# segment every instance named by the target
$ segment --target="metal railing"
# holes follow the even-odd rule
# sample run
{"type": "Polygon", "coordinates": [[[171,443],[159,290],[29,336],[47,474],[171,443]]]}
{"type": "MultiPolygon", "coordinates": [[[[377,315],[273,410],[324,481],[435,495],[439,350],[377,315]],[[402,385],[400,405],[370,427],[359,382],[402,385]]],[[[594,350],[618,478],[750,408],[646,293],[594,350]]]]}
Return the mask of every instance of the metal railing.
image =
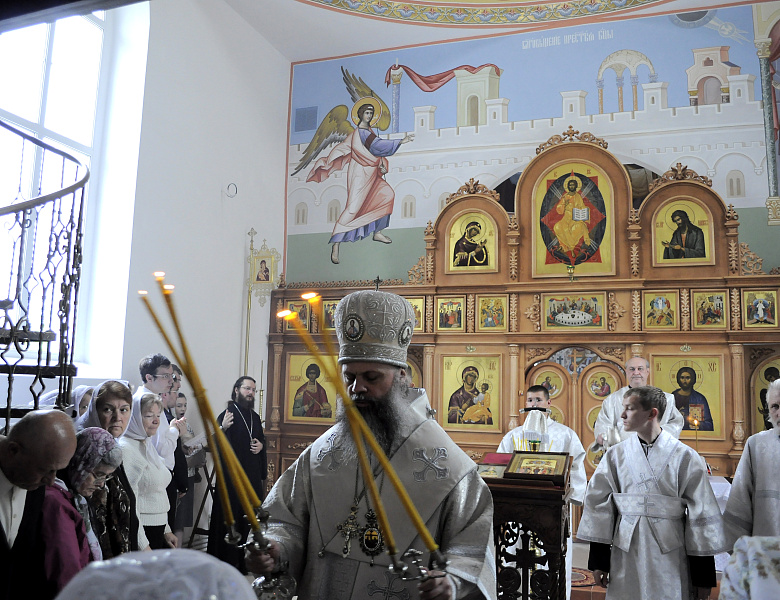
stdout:
{"type": "Polygon", "coordinates": [[[76,370],[74,363],[74,339],[81,269],[85,187],[89,178],[89,168],[71,155],[46,143],[0,119],[0,127],[12,133],[3,137],[4,158],[0,168],[0,177],[18,176],[18,190],[14,198],[0,200],[0,299],[0,373],[7,376],[7,397],[4,411],[0,409],[0,417],[5,417],[7,429],[12,418],[18,418],[38,406],[41,395],[49,389],[59,389],[57,406],[63,407],[67,404],[76,370]],[[29,376],[29,395],[21,403],[13,401],[15,376],[29,376]],[[31,177],[34,198],[23,198],[23,191],[31,177]]]}

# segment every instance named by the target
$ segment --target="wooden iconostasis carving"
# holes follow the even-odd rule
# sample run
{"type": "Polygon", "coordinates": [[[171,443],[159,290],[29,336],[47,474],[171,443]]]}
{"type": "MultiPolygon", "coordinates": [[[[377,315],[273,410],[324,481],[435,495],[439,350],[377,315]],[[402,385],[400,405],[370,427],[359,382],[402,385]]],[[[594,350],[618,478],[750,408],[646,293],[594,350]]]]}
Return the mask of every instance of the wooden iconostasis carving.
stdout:
{"type": "MultiPolygon", "coordinates": [[[[524,406],[524,391],[532,384],[550,385],[556,417],[577,432],[587,452],[586,469],[591,474],[601,456],[594,444],[593,424],[603,397],[625,385],[624,363],[635,355],[650,361],[650,383],[670,393],[680,390],[679,375],[687,372],[694,393],[678,399],[689,415],[709,416],[698,432],[687,428],[680,437],[703,455],[719,475],[732,475],[747,436],[764,429],[762,393],[772,379],[780,377],[780,342],[776,310],[780,277],[759,272],[751,266],[751,251],[739,241],[737,212],[725,204],[706,178],[675,164],[654,183],[638,210],[632,206],[632,190],[626,170],[603,139],[570,130],[543,143],[522,172],[516,187],[514,214],[499,205],[498,194],[473,179],[452,194],[438,216],[424,231],[425,255],[410,270],[409,281],[382,281],[381,288],[406,296],[414,308],[416,320],[408,362],[415,384],[426,388],[439,423],[474,460],[497,447],[503,436],[521,421],[518,410],[524,406]]],[[[277,474],[291,464],[302,450],[334,422],[335,386],[316,370],[295,332],[280,319],[272,319],[269,346],[267,434],[271,461],[277,474]]],[[[335,342],[333,311],[339,299],[354,290],[375,287],[372,281],[286,283],[272,293],[271,311],[291,308],[302,314],[316,342],[329,334],[335,342]],[[319,291],[325,304],[322,324],[311,316],[299,295],[306,291],[319,291]]]]}

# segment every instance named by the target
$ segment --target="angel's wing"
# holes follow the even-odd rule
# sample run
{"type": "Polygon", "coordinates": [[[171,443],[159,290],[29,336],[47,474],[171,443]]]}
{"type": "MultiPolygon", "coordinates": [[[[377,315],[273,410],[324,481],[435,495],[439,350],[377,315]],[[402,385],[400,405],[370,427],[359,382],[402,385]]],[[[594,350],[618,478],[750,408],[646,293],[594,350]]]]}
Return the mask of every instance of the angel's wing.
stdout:
{"type": "Polygon", "coordinates": [[[348,107],[344,105],[338,105],[329,112],[320,124],[317,129],[314,136],[305,150],[299,163],[291,175],[292,177],[311,163],[323,149],[333,144],[343,141],[354,129],[349,121],[350,111],[348,107]]]}
{"type": "Polygon", "coordinates": [[[351,74],[343,67],[341,67],[344,82],[351,97],[353,103],[362,98],[370,96],[376,98],[380,102],[382,109],[381,116],[375,126],[381,131],[385,131],[390,127],[391,121],[391,115],[389,107],[383,101],[362,79],[351,74]]]}

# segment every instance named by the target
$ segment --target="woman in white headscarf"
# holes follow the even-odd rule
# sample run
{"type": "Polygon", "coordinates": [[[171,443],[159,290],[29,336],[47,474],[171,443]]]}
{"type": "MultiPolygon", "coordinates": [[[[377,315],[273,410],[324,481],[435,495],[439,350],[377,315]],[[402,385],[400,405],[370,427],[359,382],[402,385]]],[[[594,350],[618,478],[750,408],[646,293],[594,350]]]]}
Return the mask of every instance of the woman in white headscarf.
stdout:
{"type": "Polygon", "coordinates": [[[159,550],[152,552],[137,552],[126,554],[108,561],[94,562],[76,576],[56,599],[61,600],[163,600],[178,598],[189,600],[257,600],[247,580],[233,567],[203,552],[183,550],[159,550]]]}
{"type": "Polygon", "coordinates": [[[133,399],[130,421],[124,434],[119,440],[124,456],[124,468],[136,498],[138,515],[151,549],[176,548],[178,539],[172,532],[168,522],[168,513],[170,506],[166,489],[171,480],[171,474],[153,445],[148,439],[155,434],[159,426],[163,406],[158,394],[145,394],[133,399]]]}
{"type": "MultiPolygon", "coordinates": [[[[127,552],[146,549],[149,545],[143,527],[139,526],[136,497],[123,466],[119,466],[112,479],[108,481],[104,489],[93,494],[90,500],[93,522],[103,555],[107,559],[127,552]]],[[[132,410],[132,393],[126,383],[114,380],[109,380],[98,385],[85,413],[78,418],[75,423],[77,431],[87,427],[99,427],[107,431],[116,439],[121,438],[128,426],[132,410]]]]}
{"type": "MultiPolygon", "coordinates": [[[[70,400],[69,404],[64,408],[64,412],[76,420],[84,414],[91,400],[94,389],[92,386],[83,385],[79,385],[71,391],[70,400]]],[[[46,408],[54,406],[60,391],[56,389],[42,394],[39,400],[39,408],[46,408]]],[[[32,401],[29,406],[35,406],[32,401]]]]}

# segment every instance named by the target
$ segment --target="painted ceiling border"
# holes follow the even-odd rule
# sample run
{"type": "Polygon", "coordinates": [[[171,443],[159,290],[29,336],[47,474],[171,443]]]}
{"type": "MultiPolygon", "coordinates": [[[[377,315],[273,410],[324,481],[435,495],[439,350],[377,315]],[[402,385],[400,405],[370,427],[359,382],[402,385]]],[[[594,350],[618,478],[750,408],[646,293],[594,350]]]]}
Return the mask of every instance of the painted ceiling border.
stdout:
{"type": "Polygon", "coordinates": [[[638,10],[654,4],[662,4],[669,0],[572,0],[565,2],[504,2],[499,4],[494,0],[474,0],[472,4],[435,2],[419,0],[408,2],[399,2],[384,0],[303,0],[307,3],[363,16],[417,24],[452,26],[504,26],[541,24],[585,17],[600,17],[618,12],[638,10]]]}

